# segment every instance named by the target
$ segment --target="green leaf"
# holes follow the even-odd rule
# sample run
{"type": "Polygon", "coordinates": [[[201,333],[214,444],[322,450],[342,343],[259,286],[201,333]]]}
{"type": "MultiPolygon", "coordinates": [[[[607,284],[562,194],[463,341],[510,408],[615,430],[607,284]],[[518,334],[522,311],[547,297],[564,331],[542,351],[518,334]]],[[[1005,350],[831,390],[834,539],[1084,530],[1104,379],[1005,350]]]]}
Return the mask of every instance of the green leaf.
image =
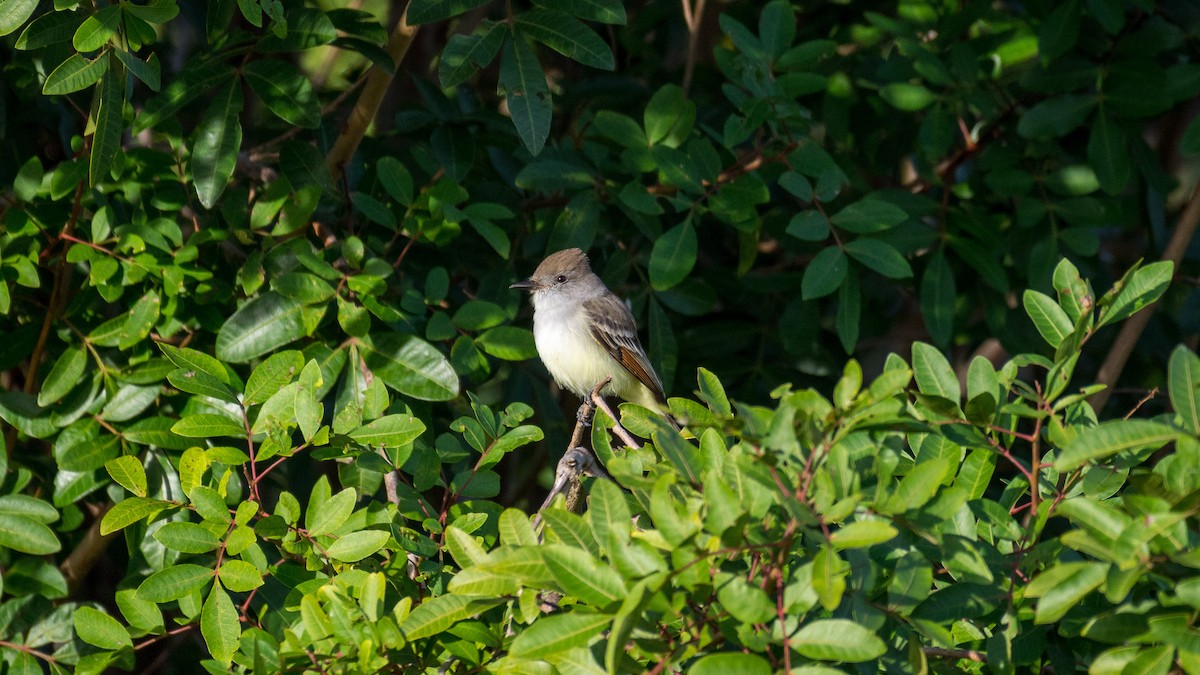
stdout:
{"type": "Polygon", "coordinates": [[[894,527],[886,522],[878,520],[864,520],[851,523],[833,532],[830,538],[831,544],[838,550],[857,548],[864,548],[888,541],[895,537],[899,533],[894,527]]]}
{"type": "Polygon", "coordinates": [[[205,353],[188,348],[177,348],[162,341],[156,344],[170,362],[181,369],[202,372],[225,384],[229,383],[228,374],[220,361],[205,353]]]}
{"type": "Polygon", "coordinates": [[[487,0],[413,0],[408,7],[407,20],[410,25],[417,25],[441,21],[462,14],[483,4],[487,0]]]}
{"type": "Polygon", "coordinates": [[[1104,583],[1108,575],[1109,564],[1100,562],[1061,562],[1040,575],[1028,584],[1025,596],[1039,598],[1035,616],[1035,623],[1042,624],[1058,621],[1072,608],[1078,606],[1084,597],[1104,583]]]}
{"type": "Polygon", "coordinates": [[[1049,139],[1063,136],[1080,126],[1090,113],[1096,102],[1095,95],[1066,94],[1042,101],[1020,115],[1017,129],[1019,134],[1029,139],[1049,139]]]}
{"type": "Polygon", "coordinates": [[[331,559],[343,562],[357,562],[373,554],[384,546],[392,538],[388,531],[380,530],[363,530],[341,536],[326,548],[326,553],[331,559]]]}
{"type": "Polygon", "coordinates": [[[158,321],[161,311],[161,299],[156,291],[150,289],[132,306],[127,319],[123,324],[119,333],[118,346],[124,350],[143,342],[158,321]]]}
{"type": "Polygon", "coordinates": [[[142,582],[137,591],[139,597],[150,602],[161,603],[177,600],[203,588],[216,575],[212,569],[189,563],[177,563],[160,571],[153,573],[142,582]]]}
{"type": "Polygon", "coordinates": [[[533,50],[523,38],[516,37],[506,41],[501,62],[499,81],[504,90],[511,118],[525,148],[534,156],[540,153],[549,135],[553,104],[544,73],[533,50]]]}
{"type": "MultiPolygon", "coordinates": [[[[83,13],[69,12],[47,12],[28,24],[15,43],[15,47],[20,50],[32,50],[70,40],[77,29],[87,17],[83,13]]],[[[25,0],[19,0],[15,2],[6,3],[4,9],[0,9],[0,25],[4,21],[2,12],[10,6],[16,6],[25,4],[25,0]]],[[[0,35],[6,34],[0,30],[0,35]]]]}
{"type": "Polygon", "coordinates": [[[922,393],[943,398],[958,404],[961,397],[961,389],[958,379],[945,356],[936,348],[926,343],[917,342],[912,345],[912,357],[914,374],[919,389],[922,393]]]}
{"type": "Polygon", "coordinates": [[[1116,296],[1109,301],[1107,294],[1100,302],[1108,304],[1102,310],[1097,328],[1126,318],[1139,311],[1159,298],[1169,286],[1173,276],[1174,264],[1170,261],[1160,261],[1138,268],[1122,280],[1123,284],[1116,296]]]}
{"type": "Polygon", "coordinates": [[[1183,428],[1195,435],[1200,435],[1200,359],[1184,345],[1179,345],[1172,351],[1168,365],[1168,381],[1167,386],[1170,400],[1183,428]]]}
{"type": "Polygon", "coordinates": [[[198,413],[182,418],[172,426],[171,430],[178,435],[188,438],[206,438],[223,437],[243,438],[248,434],[243,424],[224,415],[207,413],[198,413]]]}
{"type": "Polygon", "coordinates": [[[664,143],[671,147],[677,147],[693,124],[696,108],[695,104],[687,100],[685,92],[677,85],[669,84],[658,89],[647,104],[643,117],[646,140],[651,145],[664,143]]]}
{"type": "Polygon", "coordinates": [[[853,203],[845,207],[829,218],[832,224],[844,230],[861,234],[875,233],[888,230],[908,220],[907,213],[895,205],[876,199],[867,198],[853,203]]]}
{"type": "Polygon", "coordinates": [[[736,619],[746,624],[766,623],[776,615],[775,603],[762,588],[752,584],[741,575],[721,574],[714,581],[718,599],[723,607],[736,619]]]}
{"type": "Polygon", "coordinates": [[[605,608],[624,597],[628,589],[623,579],[614,569],[583,549],[565,545],[549,545],[542,548],[542,555],[547,567],[556,581],[565,593],[597,608],[605,608]]]}
{"type": "Polygon", "coordinates": [[[243,98],[240,83],[234,80],[215,96],[207,108],[197,127],[196,136],[191,155],[191,167],[198,198],[205,207],[211,209],[216,203],[233,174],[242,137],[242,130],[239,118],[243,105],[243,98]]]}
{"type": "Polygon", "coordinates": [[[488,66],[493,62],[503,42],[506,32],[498,23],[485,29],[482,34],[468,35],[458,34],[451,36],[442,52],[439,68],[439,79],[443,88],[455,87],[465,81],[481,68],[488,66]]]}
{"type": "Polygon", "coordinates": [[[0,512],[0,546],[15,551],[35,555],[46,555],[58,552],[62,547],[54,532],[45,524],[29,516],[17,514],[0,512]]]}
{"type": "Polygon", "coordinates": [[[930,258],[921,282],[920,295],[920,303],[926,328],[935,344],[943,348],[947,346],[953,336],[955,307],[957,296],[954,276],[942,250],[938,249],[930,258]]]}
{"type": "Polygon", "coordinates": [[[649,266],[649,274],[652,287],[657,291],[664,291],[675,286],[686,278],[691,272],[696,262],[698,247],[698,240],[695,228],[689,220],[671,228],[654,241],[649,266]]]}
{"type": "Polygon", "coordinates": [[[109,5],[97,11],[86,19],[77,30],[72,39],[73,45],[78,52],[92,52],[105,45],[120,27],[121,15],[121,7],[117,5],[109,5]]]}
{"type": "Polygon", "coordinates": [[[261,572],[252,564],[243,560],[227,559],[222,564],[218,574],[222,587],[235,592],[248,592],[264,584],[261,572]]]}
{"type": "Polygon", "coordinates": [[[1068,52],[1074,48],[1079,37],[1081,20],[1079,0],[1069,0],[1058,5],[1042,23],[1038,30],[1038,47],[1039,53],[1045,61],[1051,61],[1068,52]]]}
{"type": "Polygon", "coordinates": [[[114,618],[107,614],[89,606],[81,606],[72,613],[72,622],[78,637],[84,642],[102,649],[115,650],[126,648],[132,648],[132,641],[127,629],[114,618]]]}
{"type": "Polygon", "coordinates": [[[404,206],[411,205],[413,198],[413,182],[411,174],[405,166],[399,160],[394,157],[387,156],[380,159],[376,166],[376,172],[381,183],[390,196],[404,206]]]}
{"type": "Polygon", "coordinates": [[[872,270],[886,277],[894,279],[903,279],[912,277],[912,270],[908,262],[900,252],[892,246],[880,240],[865,238],[860,238],[847,242],[844,246],[845,253],[872,270]]]}
{"type": "Polygon", "coordinates": [[[333,532],[344,524],[352,512],[357,499],[357,492],[353,487],[342,490],[326,500],[313,499],[306,510],[305,521],[307,525],[308,534],[313,537],[333,532]]]}
{"type": "Polygon", "coordinates": [[[274,292],[266,292],[239,308],[221,327],[216,338],[216,353],[218,358],[237,363],[243,363],[311,333],[303,318],[303,304],[274,292]]]}
{"type": "Polygon", "coordinates": [[[295,190],[310,186],[316,186],[325,192],[332,193],[337,192],[337,186],[321,152],[311,144],[302,141],[290,140],[284,144],[280,150],[280,169],[295,190]]]}
{"type": "Polygon", "coordinates": [[[42,93],[48,95],[63,95],[84,89],[99,81],[109,68],[109,60],[104,54],[90,61],[77,53],[71,55],[49,74],[43,86],[42,93]]]}
{"type": "Polygon", "coordinates": [[[485,598],[476,596],[447,594],[428,599],[413,609],[401,626],[401,631],[410,642],[442,633],[455,623],[470,616],[480,613],[504,601],[503,599],[485,598]]]}
{"type": "Polygon", "coordinates": [[[831,246],[821,250],[810,262],[803,275],[801,287],[803,300],[809,300],[826,296],[838,289],[845,280],[848,269],[848,264],[846,256],[838,246],[831,246]]]}
{"type": "Polygon", "coordinates": [[[937,100],[937,96],[923,85],[907,83],[891,83],[880,89],[880,96],[888,103],[901,111],[912,112],[922,110],[937,100]]]}
{"type": "Polygon", "coordinates": [[[0,36],[8,35],[21,27],[32,14],[38,5],[38,0],[4,0],[0,5],[0,36]]]}
{"type": "Polygon", "coordinates": [[[146,497],[148,488],[147,478],[142,462],[134,455],[125,455],[108,460],[104,464],[105,469],[115,482],[138,497],[146,497]]]}
{"type": "Polygon", "coordinates": [[[839,289],[837,311],[835,319],[836,329],[841,343],[846,353],[853,353],[859,336],[862,304],[862,295],[857,275],[848,275],[839,289]]]}
{"type": "Polygon", "coordinates": [[[805,241],[823,241],[829,237],[830,231],[830,223],[824,215],[817,211],[812,210],[799,213],[792,217],[786,229],[786,233],[805,241]]]}
{"type": "Polygon", "coordinates": [[[1162,445],[1180,438],[1183,434],[1171,426],[1148,420],[1132,419],[1130,420],[1112,420],[1079,432],[1077,436],[1064,445],[1054,463],[1054,468],[1061,472],[1077,469],[1090,461],[1101,459],[1124,451],[1162,445]]]}
{"type": "Polygon", "coordinates": [[[625,25],[627,20],[624,7],[620,0],[541,0],[536,4],[551,9],[556,9],[571,14],[580,19],[587,21],[594,21],[607,24],[625,25]]]}
{"type": "Polygon", "coordinates": [[[58,357],[43,383],[37,398],[38,405],[44,407],[59,401],[79,383],[83,375],[87,362],[87,356],[83,349],[71,345],[58,357]]]}
{"type": "Polygon", "coordinates": [[[514,639],[510,648],[511,655],[518,658],[541,659],[571,649],[585,646],[593,641],[601,638],[603,628],[612,621],[609,615],[575,610],[569,613],[553,615],[541,618],[523,631],[514,639]]]}
{"type": "Polygon", "coordinates": [[[101,83],[99,99],[95,117],[95,127],[90,154],[89,173],[90,184],[94,186],[100,179],[107,175],[120,148],[123,129],[123,119],[125,84],[124,69],[110,61],[110,65],[101,83]]]}
{"type": "Polygon", "coordinates": [[[206,553],[215,549],[221,545],[220,540],[213,534],[211,530],[198,524],[189,522],[170,522],[155,531],[153,537],[166,548],[183,553],[197,554],[206,553]]]}
{"type": "Polygon", "coordinates": [[[366,352],[364,359],[371,371],[389,386],[402,394],[423,400],[438,401],[453,399],[459,392],[458,377],[446,357],[429,343],[414,336],[395,333],[375,337],[373,349],[366,352]]]}
{"type": "Polygon", "coordinates": [[[253,61],[244,66],[242,72],[245,81],[271,112],[290,124],[306,128],[315,128],[319,126],[321,118],[320,106],[309,79],[301,74],[292,64],[276,59],[262,59],[253,61]]]}
{"type": "Polygon", "coordinates": [[[203,606],[200,619],[201,634],[210,654],[219,662],[228,668],[231,663],[232,658],[238,649],[241,632],[237,609],[226,591],[215,583],[203,606]]]}
{"type": "Polygon", "coordinates": [[[304,360],[301,352],[294,350],[287,350],[271,355],[256,367],[247,381],[243,399],[244,404],[248,406],[264,402],[292,380],[303,368],[304,360]]]}
{"type": "Polygon", "coordinates": [[[162,92],[148,102],[134,123],[134,133],[156,126],[164,120],[169,119],[185,105],[208,92],[214,87],[234,78],[235,74],[232,68],[221,60],[193,61],[188,63],[176,78],[171,80],[162,92]]]}
{"type": "Polygon", "coordinates": [[[426,428],[422,421],[410,415],[404,414],[393,414],[378,419],[366,425],[349,432],[348,436],[356,442],[373,447],[398,447],[412,442],[424,432],[426,428]]]}
{"type": "MultiPolygon", "coordinates": [[[[773,671],[771,665],[764,657],[757,654],[730,652],[722,652],[705,655],[692,664],[687,671],[688,675],[727,675],[731,673],[737,673],[741,675],[770,675],[773,671]]],[[[792,672],[800,672],[796,668],[792,672]]],[[[812,675],[820,675],[814,671],[812,675]]]]}
{"type": "Polygon", "coordinates": [[[1118,195],[1123,191],[1131,176],[1132,170],[1125,134],[1116,121],[1109,115],[1101,111],[1093,118],[1087,150],[1088,159],[1104,191],[1111,195],[1118,195]]]}
{"type": "Polygon", "coordinates": [[[1057,349],[1064,339],[1073,332],[1073,323],[1065,312],[1053,298],[1034,290],[1028,289],[1023,293],[1023,304],[1040,335],[1049,343],[1051,347],[1057,349]]]}
{"type": "Polygon", "coordinates": [[[886,651],[886,645],[870,630],[854,622],[843,619],[819,619],[806,624],[792,637],[791,644],[801,655],[817,660],[840,661],[856,663],[869,661],[883,655],[886,651]]]}
{"type": "Polygon", "coordinates": [[[521,32],[567,57],[585,65],[604,70],[614,70],[615,64],[611,50],[606,42],[596,33],[579,20],[563,12],[554,10],[530,10],[516,15],[516,24],[521,32]]]}
{"type": "Polygon", "coordinates": [[[159,91],[161,84],[160,64],[157,55],[152,53],[145,62],[123,49],[114,49],[113,52],[126,69],[149,87],[153,91],[159,91]]]}
{"type": "Polygon", "coordinates": [[[105,535],[120,530],[136,522],[153,517],[165,509],[174,507],[176,505],[166,501],[142,497],[130,497],[114,505],[104,516],[101,523],[100,534],[105,535]]]}

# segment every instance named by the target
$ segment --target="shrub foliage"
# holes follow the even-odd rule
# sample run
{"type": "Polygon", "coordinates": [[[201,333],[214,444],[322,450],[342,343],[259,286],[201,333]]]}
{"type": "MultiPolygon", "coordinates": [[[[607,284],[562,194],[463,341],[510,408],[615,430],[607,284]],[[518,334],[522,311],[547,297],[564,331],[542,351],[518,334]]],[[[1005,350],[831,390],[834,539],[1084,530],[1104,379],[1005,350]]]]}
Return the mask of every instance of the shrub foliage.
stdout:
{"type": "Polygon", "coordinates": [[[982,672],[1200,673],[1200,296],[1195,248],[1200,14],[1187,2],[1136,0],[844,3],[414,0],[404,2],[0,0],[0,420],[0,671],[17,673],[204,668],[211,672],[982,672]],[[548,385],[512,283],[548,252],[575,245],[590,251],[596,271],[632,305],[684,433],[627,404],[618,422],[646,442],[631,448],[612,433],[617,421],[597,412],[587,443],[610,475],[586,480],[587,503],[556,499],[533,518],[572,426],[572,405],[548,385]]]}

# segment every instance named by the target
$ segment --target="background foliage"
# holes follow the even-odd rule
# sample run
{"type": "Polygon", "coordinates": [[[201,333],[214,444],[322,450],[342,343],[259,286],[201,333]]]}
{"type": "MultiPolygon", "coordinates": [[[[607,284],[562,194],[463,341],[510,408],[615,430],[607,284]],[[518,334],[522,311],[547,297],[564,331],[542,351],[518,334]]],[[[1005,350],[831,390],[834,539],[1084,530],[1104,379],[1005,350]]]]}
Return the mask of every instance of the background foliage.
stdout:
{"type": "Polygon", "coordinates": [[[559,672],[980,671],[1200,672],[1200,501],[1200,292],[1197,288],[1200,10],[1186,1],[820,3],[416,0],[406,3],[0,0],[0,383],[5,455],[0,470],[0,666],[12,672],[190,671],[406,670],[559,672]],[[653,361],[690,433],[682,437],[633,408],[621,422],[650,443],[640,450],[615,449],[602,416],[590,440],[616,482],[593,480],[584,516],[551,506],[537,531],[527,515],[541,502],[569,433],[575,402],[549,386],[512,281],[527,275],[547,251],[588,248],[596,271],[633,306],[653,361]]]}

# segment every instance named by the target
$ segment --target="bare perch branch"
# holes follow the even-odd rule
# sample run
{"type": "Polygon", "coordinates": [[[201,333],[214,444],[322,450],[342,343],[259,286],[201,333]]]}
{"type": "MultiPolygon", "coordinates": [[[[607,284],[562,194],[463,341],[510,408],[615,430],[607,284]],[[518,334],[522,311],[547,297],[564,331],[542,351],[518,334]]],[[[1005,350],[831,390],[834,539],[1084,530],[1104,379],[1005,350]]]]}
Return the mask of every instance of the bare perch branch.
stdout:
{"type": "MultiPolygon", "coordinates": [[[[389,73],[377,65],[373,65],[364,88],[341,133],[335,142],[326,159],[327,165],[335,175],[340,175],[341,171],[353,155],[379,108],[396,71],[389,73]]],[[[408,2],[407,2],[385,48],[398,70],[417,33],[417,27],[409,25],[407,21],[408,2]]]]}
{"type": "MultiPolygon", "coordinates": [[[[1158,305],[1157,301],[1130,317],[1123,324],[1097,375],[1097,383],[1106,384],[1106,388],[1095,394],[1089,400],[1093,409],[1099,412],[1104,407],[1116,382],[1121,374],[1132,351],[1158,305]]],[[[1171,261],[1177,269],[1196,231],[1200,218],[1200,185],[1197,185],[1182,213],[1161,259],[1165,261],[1171,261]]]]}

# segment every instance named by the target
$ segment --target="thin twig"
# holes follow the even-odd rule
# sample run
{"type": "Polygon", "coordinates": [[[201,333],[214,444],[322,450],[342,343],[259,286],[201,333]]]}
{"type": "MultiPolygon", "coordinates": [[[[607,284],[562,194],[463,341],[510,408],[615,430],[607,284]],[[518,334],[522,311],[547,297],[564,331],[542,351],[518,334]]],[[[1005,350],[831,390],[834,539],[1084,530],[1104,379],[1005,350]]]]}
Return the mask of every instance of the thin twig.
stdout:
{"type": "Polygon", "coordinates": [[[690,0],[681,0],[684,17],[688,32],[688,41],[685,65],[685,69],[681,86],[685,93],[689,91],[698,57],[701,24],[706,0],[695,0],[694,10],[690,5],[690,0]]]}
{"type": "MultiPolygon", "coordinates": [[[[1099,412],[1107,402],[1113,386],[1119,378],[1126,364],[1128,359],[1159,303],[1155,302],[1128,318],[1123,324],[1097,375],[1096,382],[1108,386],[1092,396],[1089,401],[1095,411],[1099,412]]],[[[1171,261],[1177,270],[1200,222],[1200,185],[1198,183],[1181,215],[1161,260],[1171,261]]]]}
{"type": "Polygon", "coordinates": [[[67,583],[69,596],[74,594],[116,534],[100,535],[100,528],[104,515],[112,508],[112,504],[99,505],[87,504],[86,506],[91,513],[93,520],[83,538],[60,565],[60,570],[67,583]]]}
{"type": "Polygon", "coordinates": [[[641,447],[618,421],[618,417],[600,394],[598,390],[592,391],[592,399],[596,406],[605,412],[613,421],[612,431],[625,443],[628,448],[636,450],[641,447]]]}

